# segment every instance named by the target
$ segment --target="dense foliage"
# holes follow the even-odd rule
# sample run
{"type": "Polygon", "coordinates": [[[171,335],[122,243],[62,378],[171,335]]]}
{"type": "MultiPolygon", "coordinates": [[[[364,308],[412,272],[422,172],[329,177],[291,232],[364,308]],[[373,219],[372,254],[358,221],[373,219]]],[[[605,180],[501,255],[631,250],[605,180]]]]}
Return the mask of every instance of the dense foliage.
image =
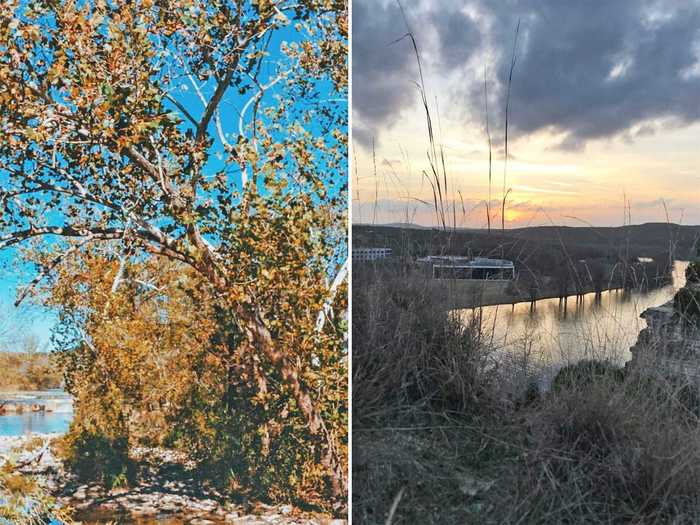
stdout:
{"type": "MultiPolygon", "coordinates": [[[[222,489],[278,500],[292,500],[323,505],[330,491],[313,447],[299,447],[299,443],[313,443],[313,438],[282,378],[271,365],[246,348],[231,312],[216,300],[211,285],[181,263],[164,264],[155,258],[131,264],[122,270],[124,283],[115,293],[110,290],[120,262],[98,252],[80,252],[66,261],[57,277],[46,284],[47,303],[60,311],[61,323],[54,335],[57,355],[65,372],[67,389],[76,397],[76,419],[67,438],[69,462],[83,478],[100,479],[109,485],[127,483],[133,478],[128,451],[134,445],[167,446],[180,450],[198,465],[200,477],[215,481],[222,489]]],[[[316,333],[316,315],[298,318],[294,330],[284,332],[285,341],[308,365],[303,380],[314,386],[314,403],[321,407],[331,437],[345,448],[346,406],[345,322],[341,315],[326,324],[321,336],[316,333]]],[[[346,307],[342,293],[334,307],[340,313],[346,307]]],[[[303,296],[294,298],[303,311],[309,303],[303,296]]],[[[314,295],[309,281],[309,298],[314,295]]]]}

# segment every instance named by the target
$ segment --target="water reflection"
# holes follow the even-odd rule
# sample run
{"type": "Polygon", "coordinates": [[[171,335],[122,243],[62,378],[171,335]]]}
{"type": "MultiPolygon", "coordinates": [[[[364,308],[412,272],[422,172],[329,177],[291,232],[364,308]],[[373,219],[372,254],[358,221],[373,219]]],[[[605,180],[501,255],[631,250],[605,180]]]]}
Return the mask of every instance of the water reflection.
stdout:
{"type": "Polygon", "coordinates": [[[70,412],[57,413],[47,412],[27,412],[20,414],[9,414],[0,416],[0,436],[19,436],[31,433],[64,433],[67,431],[73,416],[70,412]]]}
{"type": "Polygon", "coordinates": [[[673,284],[647,292],[615,290],[603,292],[600,296],[592,293],[580,297],[572,296],[565,300],[553,299],[540,300],[533,304],[527,302],[462,310],[458,313],[463,317],[480,316],[484,337],[499,351],[507,355],[526,358],[531,364],[558,367],[565,363],[574,362],[584,358],[609,359],[622,364],[630,358],[629,348],[636,342],[638,332],[647,325],[639,316],[648,307],[662,304],[670,300],[677,289],[685,284],[684,272],[688,262],[678,261],[674,265],[673,284]]]}
{"type": "Polygon", "coordinates": [[[0,415],[0,436],[19,436],[31,433],[66,433],[73,417],[73,401],[70,395],[61,390],[47,390],[34,392],[10,392],[0,393],[0,402],[4,402],[10,405],[18,405],[24,407],[22,411],[10,410],[0,415]],[[46,410],[32,411],[35,405],[42,406],[46,410]]]}

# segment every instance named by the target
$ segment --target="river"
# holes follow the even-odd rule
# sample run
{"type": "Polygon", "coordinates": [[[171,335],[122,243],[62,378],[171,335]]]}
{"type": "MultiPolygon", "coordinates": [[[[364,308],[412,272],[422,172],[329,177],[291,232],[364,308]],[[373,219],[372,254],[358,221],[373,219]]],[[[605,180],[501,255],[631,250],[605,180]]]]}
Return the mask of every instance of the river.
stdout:
{"type": "Polygon", "coordinates": [[[530,302],[489,306],[457,311],[464,320],[480,315],[483,335],[499,355],[508,357],[528,368],[534,368],[544,372],[543,382],[547,382],[560,366],[584,359],[606,359],[621,365],[631,358],[629,348],[636,342],[639,331],[647,325],[640,315],[648,307],[659,305],[671,300],[677,289],[685,284],[686,261],[677,261],[674,266],[672,284],[645,292],[616,290],[605,291],[598,297],[593,293],[585,295],[581,298],[570,297],[564,303],[557,299],[545,299],[537,301],[533,306],[530,302]]]}
{"type": "Polygon", "coordinates": [[[12,392],[0,393],[0,401],[6,401],[15,405],[22,405],[26,408],[22,412],[14,411],[9,411],[4,414],[0,415],[0,437],[7,437],[20,436],[31,433],[46,434],[62,434],[67,431],[73,416],[71,396],[60,390],[48,390],[37,392],[12,392]],[[31,406],[36,404],[51,407],[51,411],[32,411],[31,406]]]}

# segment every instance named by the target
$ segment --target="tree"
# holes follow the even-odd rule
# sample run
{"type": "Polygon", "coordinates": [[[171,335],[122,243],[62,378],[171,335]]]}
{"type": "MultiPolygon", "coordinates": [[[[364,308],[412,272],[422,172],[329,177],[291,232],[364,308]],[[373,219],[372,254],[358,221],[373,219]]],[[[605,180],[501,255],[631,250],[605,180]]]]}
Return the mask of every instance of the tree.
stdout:
{"type": "Polygon", "coordinates": [[[18,297],[20,301],[72,254],[97,243],[112,242],[120,264],[110,291],[119,289],[127,261],[148,254],[187,264],[212,285],[219,306],[229,312],[241,334],[239,346],[265,362],[280,375],[316,441],[337,497],[345,493],[347,476],[337,437],[329,432],[308,377],[315,361],[313,352],[288,347],[286,334],[295,330],[300,319],[317,318],[315,338],[323,338],[324,321],[342,280],[345,258],[337,233],[344,230],[347,144],[346,69],[347,41],[346,0],[257,1],[143,0],[129,3],[104,1],[9,0],[0,14],[0,205],[0,248],[47,237],[52,258],[42,258],[39,273],[18,297]],[[315,311],[296,311],[296,297],[307,293],[309,279],[317,280],[324,275],[323,293],[313,286],[315,311]]]}
{"type": "MultiPolygon", "coordinates": [[[[314,443],[288,389],[280,387],[281,377],[268,363],[239,343],[240,333],[230,316],[211,296],[216,291],[199,275],[182,263],[150,259],[128,263],[123,270],[123,285],[114,293],[110,288],[121,263],[105,247],[73,253],[46,285],[46,303],[54,308],[62,320],[54,333],[54,346],[65,371],[67,389],[76,397],[74,421],[65,442],[70,443],[68,458],[77,474],[109,482],[129,469],[126,451],[132,445],[176,447],[199,465],[200,476],[225,488],[235,485],[239,494],[242,490],[277,500],[327,503],[322,476],[312,449],[299,444],[314,443]],[[94,447],[103,450],[101,461],[94,461],[94,447]],[[122,453],[115,459],[108,450],[121,448],[122,453]]],[[[338,443],[345,432],[346,369],[342,352],[344,328],[337,317],[325,326],[322,339],[316,338],[316,320],[310,316],[282,334],[285,345],[295,348],[300,361],[311,355],[316,361],[305,373],[304,381],[314,386],[314,402],[322,411],[326,426],[338,443]]],[[[303,310],[313,295],[295,297],[303,310]]],[[[342,311],[344,298],[340,300],[333,310],[342,311]]]]}

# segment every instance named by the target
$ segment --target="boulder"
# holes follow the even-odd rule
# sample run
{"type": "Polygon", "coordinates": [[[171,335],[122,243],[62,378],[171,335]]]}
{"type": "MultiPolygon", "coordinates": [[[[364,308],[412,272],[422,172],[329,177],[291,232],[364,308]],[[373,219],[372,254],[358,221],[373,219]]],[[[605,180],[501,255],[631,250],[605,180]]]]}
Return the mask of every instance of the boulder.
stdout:
{"type": "Polygon", "coordinates": [[[700,388],[700,282],[696,280],[700,267],[699,263],[691,263],[686,272],[687,280],[685,286],[679,289],[672,300],[662,305],[650,308],[644,311],[640,316],[647,322],[647,327],[641,330],[636,343],[631,347],[632,359],[626,366],[631,369],[652,371],[682,379],[700,388]]]}

